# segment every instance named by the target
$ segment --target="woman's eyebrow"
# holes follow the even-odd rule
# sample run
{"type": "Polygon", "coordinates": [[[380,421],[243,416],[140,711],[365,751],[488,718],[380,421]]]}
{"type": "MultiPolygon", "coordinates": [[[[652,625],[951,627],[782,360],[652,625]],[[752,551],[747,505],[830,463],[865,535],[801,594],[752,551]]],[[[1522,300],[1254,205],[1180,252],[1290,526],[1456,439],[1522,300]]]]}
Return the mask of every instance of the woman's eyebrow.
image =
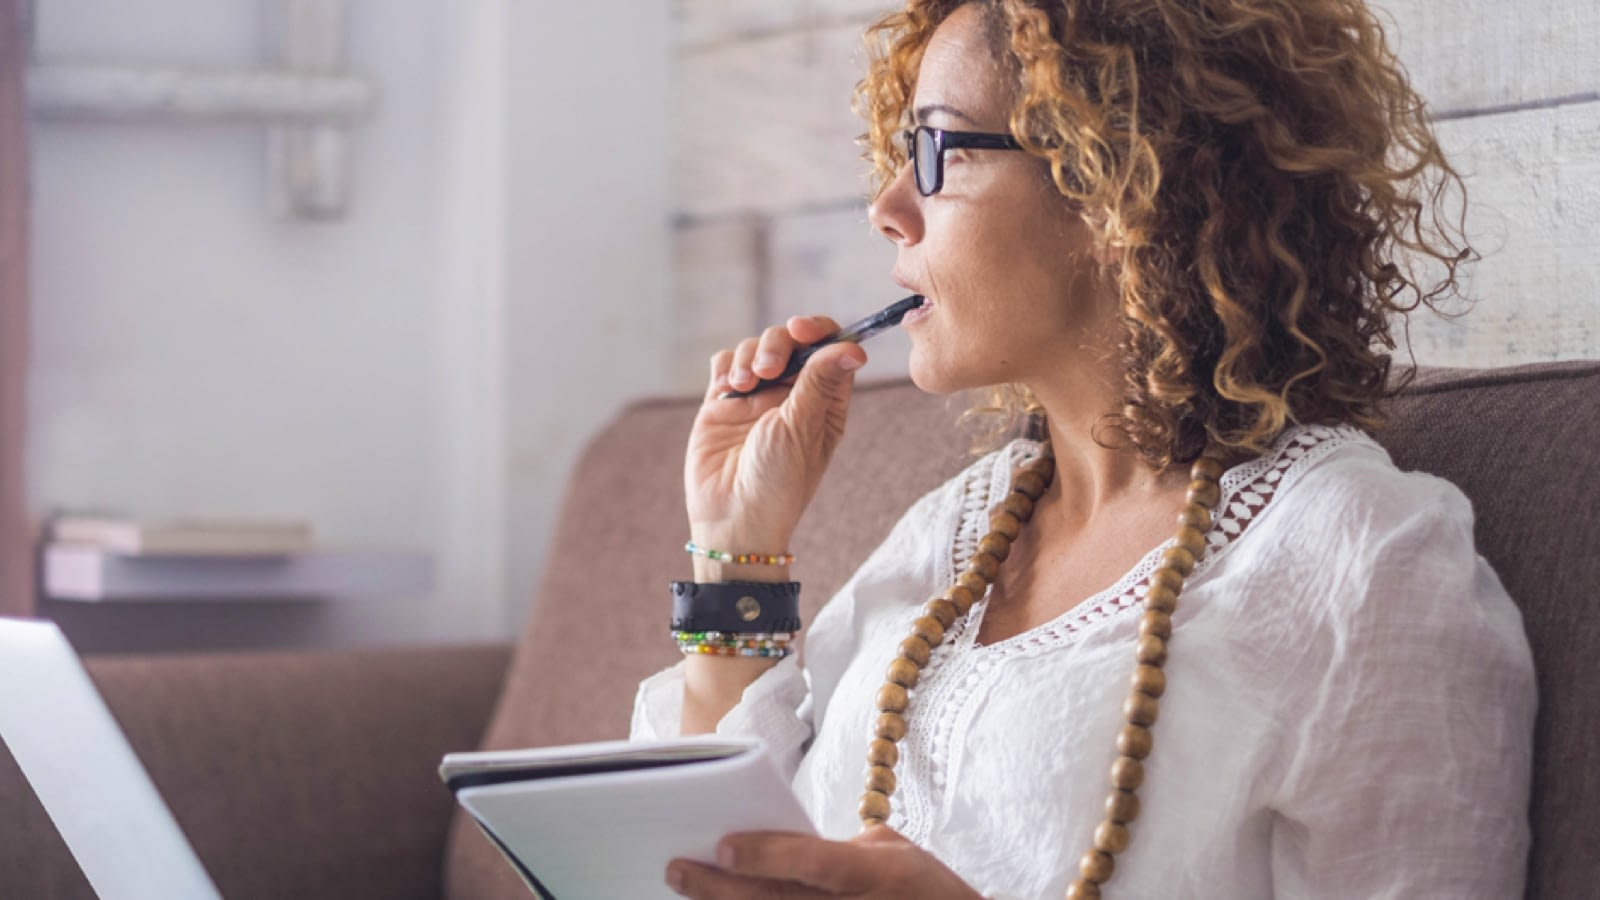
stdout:
{"type": "Polygon", "coordinates": [[[919,124],[926,124],[928,119],[932,114],[941,112],[953,117],[964,121],[975,126],[978,124],[975,119],[955,107],[941,103],[922,105],[914,111],[915,120],[919,124]]]}

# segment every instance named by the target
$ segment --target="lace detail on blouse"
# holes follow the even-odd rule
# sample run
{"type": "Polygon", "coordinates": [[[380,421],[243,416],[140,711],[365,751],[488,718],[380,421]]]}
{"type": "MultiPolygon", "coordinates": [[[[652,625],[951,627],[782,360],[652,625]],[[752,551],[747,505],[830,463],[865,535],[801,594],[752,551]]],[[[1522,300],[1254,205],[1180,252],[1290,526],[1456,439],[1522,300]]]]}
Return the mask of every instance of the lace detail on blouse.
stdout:
{"type": "MultiPolygon", "coordinates": [[[[1041,654],[1072,643],[1081,632],[1139,606],[1164,550],[1176,543],[1172,538],[1151,550],[1121,579],[1050,622],[991,645],[976,645],[976,638],[988,600],[987,594],[948,630],[945,641],[935,649],[910,698],[907,735],[901,743],[900,779],[888,824],[917,844],[927,844],[950,776],[947,770],[954,733],[965,733],[980,705],[970,702],[990,671],[1005,660],[1041,654]]],[[[1229,469],[1220,480],[1221,500],[1212,510],[1213,523],[1206,536],[1208,549],[1187,581],[1200,579],[1264,511],[1272,499],[1321,457],[1350,442],[1371,442],[1360,430],[1346,426],[1300,426],[1287,429],[1264,455],[1229,469]]],[[[989,513],[1009,491],[1012,472],[1041,455],[1042,444],[1018,439],[997,453],[992,466],[971,466],[962,485],[960,517],[944,571],[946,584],[953,583],[989,530],[989,513]]],[[[920,613],[920,604],[907,613],[905,627],[920,613]]]]}

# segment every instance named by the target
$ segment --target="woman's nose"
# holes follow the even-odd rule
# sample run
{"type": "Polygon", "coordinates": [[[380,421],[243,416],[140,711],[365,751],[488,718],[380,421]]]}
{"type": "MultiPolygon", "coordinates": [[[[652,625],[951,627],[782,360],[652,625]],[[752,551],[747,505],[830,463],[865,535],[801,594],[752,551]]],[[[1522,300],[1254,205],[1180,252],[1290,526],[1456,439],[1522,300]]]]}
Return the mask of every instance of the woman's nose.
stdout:
{"type": "Polygon", "coordinates": [[[918,243],[923,237],[923,225],[918,195],[915,189],[911,166],[909,162],[901,168],[870,205],[868,212],[869,220],[876,229],[891,241],[900,246],[908,246],[918,243]]]}

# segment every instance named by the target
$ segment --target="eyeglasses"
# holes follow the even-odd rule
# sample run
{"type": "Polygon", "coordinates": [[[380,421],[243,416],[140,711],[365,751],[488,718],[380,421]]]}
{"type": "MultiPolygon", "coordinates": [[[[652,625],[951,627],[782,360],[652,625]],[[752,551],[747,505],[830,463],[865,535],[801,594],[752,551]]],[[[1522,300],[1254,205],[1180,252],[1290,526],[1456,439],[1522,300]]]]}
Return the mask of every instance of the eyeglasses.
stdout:
{"type": "Polygon", "coordinates": [[[944,154],[947,149],[968,149],[1022,150],[1022,145],[1009,134],[951,131],[924,126],[918,126],[904,133],[907,156],[912,162],[917,187],[922,196],[932,196],[942,190],[944,170],[944,154]]]}

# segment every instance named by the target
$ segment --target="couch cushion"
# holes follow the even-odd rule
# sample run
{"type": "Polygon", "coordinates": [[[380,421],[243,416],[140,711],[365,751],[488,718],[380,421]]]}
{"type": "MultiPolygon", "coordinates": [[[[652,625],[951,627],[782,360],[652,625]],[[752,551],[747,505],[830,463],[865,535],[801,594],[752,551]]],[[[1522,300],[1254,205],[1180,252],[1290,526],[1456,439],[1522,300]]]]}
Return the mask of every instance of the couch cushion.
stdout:
{"type": "MultiPolygon", "coordinates": [[[[1402,467],[1432,471],[1460,485],[1478,509],[1478,543],[1524,611],[1544,696],[1537,727],[1533,897],[1572,897],[1600,876],[1600,866],[1583,846],[1600,820],[1600,762],[1584,742],[1589,722],[1600,720],[1600,692],[1583,664],[1600,642],[1600,627],[1581,613],[1600,583],[1596,567],[1580,563],[1579,551],[1596,542],[1596,490],[1586,478],[1600,455],[1600,363],[1572,363],[1484,371],[1426,370],[1395,404],[1393,426],[1379,436],[1402,467]]],[[[682,454],[698,398],[641,401],[629,407],[593,440],[576,465],[536,602],[484,745],[502,749],[624,737],[637,681],[679,656],[666,637],[667,581],[691,572],[680,542],[686,530],[681,483],[682,454]]],[[[903,380],[859,387],[847,433],[793,545],[808,619],[865,558],[907,507],[970,460],[968,435],[954,428],[960,402],[926,395],[903,380]]],[[[528,892],[472,825],[458,814],[448,852],[447,893],[456,898],[524,898],[528,892]]]]}

